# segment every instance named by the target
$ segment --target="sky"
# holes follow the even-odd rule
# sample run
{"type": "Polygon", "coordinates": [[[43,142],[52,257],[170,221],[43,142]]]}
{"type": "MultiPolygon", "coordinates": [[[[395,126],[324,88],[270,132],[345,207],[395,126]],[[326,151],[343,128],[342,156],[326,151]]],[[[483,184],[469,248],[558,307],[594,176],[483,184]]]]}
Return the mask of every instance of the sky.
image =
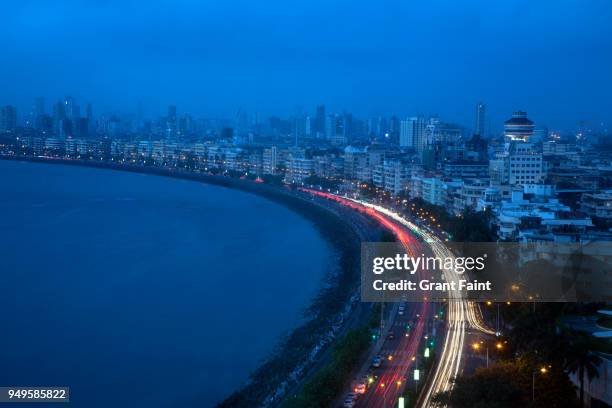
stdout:
{"type": "Polygon", "coordinates": [[[485,101],[494,130],[517,109],[526,110],[533,120],[552,129],[572,130],[580,119],[607,126],[612,120],[612,1],[608,0],[464,0],[378,0],[374,1],[346,0],[275,0],[255,1],[239,0],[201,1],[108,0],[84,1],[70,0],[38,1],[22,0],[3,3],[4,20],[0,26],[0,104],[14,104],[22,114],[31,108],[35,96],[44,96],[49,104],[69,94],[81,104],[92,101],[95,115],[109,108],[135,112],[140,101],[147,116],[163,114],[168,104],[176,104],[179,113],[188,112],[199,117],[234,117],[239,108],[262,115],[288,116],[300,110],[314,115],[315,105],[324,103],[330,111],[349,111],[358,116],[437,114],[444,120],[473,127],[476,102],[485,101]]]}

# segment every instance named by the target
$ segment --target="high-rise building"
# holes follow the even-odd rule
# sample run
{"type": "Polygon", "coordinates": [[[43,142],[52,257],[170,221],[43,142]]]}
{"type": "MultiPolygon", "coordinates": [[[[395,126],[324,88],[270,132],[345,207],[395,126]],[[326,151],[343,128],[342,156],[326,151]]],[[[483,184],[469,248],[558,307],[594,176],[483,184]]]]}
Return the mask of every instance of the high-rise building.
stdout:
{"type": "Polygon", "coordinates": [[[426,132],[427,122],[423,116],[417,116],[401,121],[400,136],[400,147],[412,148],[417,151],[422,152],[426,143],[426,132]]]}
{"type": "Polygon", "coordinates": [[[166,138],[170,139],[174,139],[176,135],[177,131],[177,111],[175,105],[169,105],[166,120],[165,128],[165,132],[166,138]]]}
{"type": "Polygon", "coordinates": [[[504,134],[507,139],[513,141],[521,141],[528,142],[533,135],[535,126],[533,122],[527,118],[526,112],[522,111],[517,111],[513,113],[512,118],[504,122],[504,134]]]}
{"type": "Polygon", "coordinates": [[[385,130],[383,127],[383,120],[380,116],[378,117],[373,117],[368,120],[368,135],[372,138],[380,138],[384,136],[385,130]]]}
{"type": "Polygon", "coordinates": [[[545,177],[545,173],[543,165],[543,157],[542,152],[531,143],[523,142],[518,140],[510,143],[507,156],[508,182],[512,185],[520,185],[541,184],[545,177]]]}
{"type": "Polygon", "coordinates": [[[321,137],[327,134],[326,129],[326,110],[325,105],[318,105],[316,111],[316,117],[314,123],[314,133],[319,135],[316,137],[321,137]]]}
{"type": "Polygon", "coordinates": [[[64,102],[64,107],[65,115],[66,119],[70,120],[74,120],[80,116],[79,108],[74,98],[70,96],[66,96],[64,102]]]}
{"type": "Polygon", "coordinates": [[[42,120],[41,116],[45,114],[45,105],[43,97],[38,97],[34,99],[34,103],[26,121],[25,125],[28,127],[32,127],[40,131],[40,125],[42,120]]]}
{"type": "Polygon", "coordinates": [[[263,150],[263,174],[276,174],[277,170],[278,163],[277,154],[277,146],[273,146],[263,150]]]}
{"type": "Polygon", "coordinates": [[[401,122],[397,116],[393,115],[389,120],[388,125],[388,140],[392,143],[399,144],[400,135],[401,131],[401,122]]]}
{"type": "Polygon", "coordinates": [[[476,110],[475,133],[475,134],[485,138],[486,116],[486,106],[483,102],[477,103],[476,110]]]}
{"type": "Polygon", "coordinates": [[[41,114],[36,118],[35,127],[37,130],[43,134],[48,135],[52,133],[53,131],[53,121],[52,117],[48,114],[41,114]]]}
{"type": "Polygon", "coordinates": [[[37,97],[36,99],[35,97],[34,108],[34,112],[36,117],[45,114],[45,101],[44,97],[37,97]]]}
{"type": "Polygon", "coordinates": [[[462,128],[457,125],[441,122],[439,118],[433,117],[427,121],[426,128],[426,132],[424,142],[425,146],[432,144],[454,145],[459,141],[462,136],[462,128]]]}
{"type": "Polygon", "coordinates": [[[189,135],[193,133],[195,128],[195,122],[192,116],[188,113],[185,113],[180,117],[179,122],[179,131],[181,135],[189,135]]]}
{"type": "Polygon", "coordinates": [[[343,129],[344,135],[344,142],[347,143],[351,143],[353,139],[353,116],[351,113],[345,112],[343,114],[343,119],[344,125],[343,129]]]}
{"type": "Polygon", "coordinates": [[[93,135],[94,132],[96,127],[94,122],[93,115],[93,110],[92,105],[91,103],[87,103],[86,109],[88,132],[89,135],[93,135]]]}
{"type": "Polygon", "coordinates": [[[84,138],[89,136],[89,120],[86,118],[77,118],[71,121],[72,127],[72,136],[84,138]]]}
{"type": "Polygon", "coordinates": [[[9,105],[7,105],[0,108],[0,131],[7,132],[11,132],[15,130],[17,122],[16,113],[16,107],[9,105]]]}
{"type": "Polygon", "coordinates": [[[327,118],[326,128],[327,132],[327,138],[332,145],[342,145],[347,143],[346,133],[345,128],[345,115],[331,114],[327,118]]]}
{"type": "Polygon", "coordinates": [[[73,129],[74,131],[73,125],[73,121],[70,119],[63,119],[59,121],[58,135],[61,137],[65,138],[74,136],[73,129]]]}
{"type": "Polygon", "coordinates": [[[310,116],[306,116],[305,119],[305,134],[307,137],[311,137],[313,133],[312,126],[313,121],[311,117],[310,116]]]}
{"type": "Polygon", "coordinates": [[[167,117],[169,121],[173,121],[176,122],[177,116],[177,112],[176,105],[169,105],[168,108],[167,117]]]}
{"type": "Polygon", "coordinates": [[[62,121],[66,119],[66,111],[64,102],[59,101],[53,105],[53,129],[56,134],[60,134],[62,125],[61,126],[62,121]]]}

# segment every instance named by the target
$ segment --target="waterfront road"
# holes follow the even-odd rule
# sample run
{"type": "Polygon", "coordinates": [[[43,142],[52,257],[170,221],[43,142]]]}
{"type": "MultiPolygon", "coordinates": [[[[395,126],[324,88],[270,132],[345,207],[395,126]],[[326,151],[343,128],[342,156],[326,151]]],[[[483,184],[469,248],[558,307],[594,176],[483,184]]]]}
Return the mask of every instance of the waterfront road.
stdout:
{"type": "MultiPolygon", "coordinates": [[[[452,292],[446,305],[445,324],[441,325],[437,323],[439,304],[432,302],[408,303],[400,316],[397,308],[393,309],[394,316],[389,317],[393,325],[388,329],[394,335],[382,334],[386,337],[380,341],[380,355],[383,360],[381,367],[374,370],[366,368],[358,375],[369,375],[370,382],[367,392],[357,399],[355,407],[370,407],[381,408],[397,406],[398,397],[404,392],[406,386],[426,388],[420,394],[418,407],[431,407],[431,399],[435,394],[452,389],[454,378],[460,373],[465,361],[466,354],[473,358],[469,348],[472,339],[465,338],[469,329],[471,337],[488,336],[496,334],[484,324],[478,304],[461,298],[459,294],[452,292]],[[437,360],[431,373],[425,378],[420,378],[418,382],[413,379],[414,369],[418,368],[424,357],[422,352],[428,340],[437,334],[437,360]]],[[[303,189],[309,193],[335,201],[367,214],[393,233],[409,254],[420,254],[425,248],[438,257],[453,257],[452,253],[436,235],[416,225],[390,209],[366,202],[314,190],[303,189]]],[[[457,275],[446,269],[444,273],[447,281],[457,280],[457,275]]]]}
{"type": "MultiPolygon", "coordinates": [[[[433,305],[429,302],[425,301],[418,303],[407,303],[403,312],[399,312],[399,307],[393,308],[389,326],[381,333],[383,337],[377,346],[380,347],[379,355],[383,361],[381,367],[370,372],[366,367],[367,372],[360,372],[358,378],[366,375],[371,379],[366,393],[357,400],[356,407],[368,407],[381,408],[394,405],[406,386],[412,368],[418,366],[419,360],[419,351],[426,336],[431,329],[430,318],[433,314],[433,305]]],[[[330,199],[364,213],[376,220],[381,226],[392,232],[408,253],[418,257],[422,250],[422,242],[418,239],[406,228],[375,209],[367,207],[363,203],[357,202],[338,196],[314,190],[304,190],[310,193],[325,198],[330,199]]]]}

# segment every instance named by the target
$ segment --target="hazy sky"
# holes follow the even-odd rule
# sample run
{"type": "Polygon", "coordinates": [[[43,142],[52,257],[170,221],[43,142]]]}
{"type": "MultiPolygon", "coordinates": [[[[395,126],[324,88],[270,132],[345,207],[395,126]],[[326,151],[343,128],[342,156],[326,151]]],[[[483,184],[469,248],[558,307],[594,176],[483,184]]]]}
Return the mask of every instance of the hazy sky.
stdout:
{"type": "Polygon", "coordinates": [[[69,93],[82,103],[92,101],[97,114],[106,106],[134,112],[140,99],[149,115],[162,113],[169,103],[177,103],[179,113],[188,111],[199,116],[233,116],[241,104],[249,112],[259,111],[263,115],[291,115],[299,105],[306,112],[313,112],[317,103],[325,103],[329,110],[348,110],[360,116],[383,115],[439,114],[441,118],[472,126],[476,101],[486,101],[495,127],[517,109],[527,110],[531,119],[554,128],[573,128],[578,119],[609,123],[612,119],[612,0],[562,0],[550,1],[464,0],[379,0],[373,1],[317,0],[303,1],[281,0],[156,1],[152,0],[90,1],[4,1],[0,38],[0,104],[15,103],[23,114],[36,95],[46,96],[47,104],[69,93]]]}

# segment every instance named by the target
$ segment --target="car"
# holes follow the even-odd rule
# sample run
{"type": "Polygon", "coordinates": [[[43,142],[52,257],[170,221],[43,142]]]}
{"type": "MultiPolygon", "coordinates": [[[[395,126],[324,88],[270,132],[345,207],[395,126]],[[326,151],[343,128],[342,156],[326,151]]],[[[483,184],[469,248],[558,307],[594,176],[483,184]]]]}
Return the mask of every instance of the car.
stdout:
{"type": "Polygon", "coordinates": [[[381,366],[382,362],[382,358],[379,356],[375,356],[372,362],[372,367],[377,368],[381,366]]]}
{"type": "Polygon", "coordinates": [[[390,340],[391,340],[395,339],[395,333],[392,331],[390,331],[387,336],[387,339],[390,340]]]}
{"type": "Polygon", "coordinates": [[[367,376],[363,376],[355,381],[354,382],[353,390],[356,395],[360,395],[364,394],[367,390],[368,379],[367,376]]]}
{"type": "Polygon", "coordinates": [[[345,408],[353,408],[355,405],[355,399],[349,396],[347,396],[344,401],[343,406],[345,408]]]}
{"type": "Polygon", "coordinates": [[[359,382],[355,384],[353,391],[357,394],[365,394],[367,387],[365,383],[363,382],[359,382]]]}

